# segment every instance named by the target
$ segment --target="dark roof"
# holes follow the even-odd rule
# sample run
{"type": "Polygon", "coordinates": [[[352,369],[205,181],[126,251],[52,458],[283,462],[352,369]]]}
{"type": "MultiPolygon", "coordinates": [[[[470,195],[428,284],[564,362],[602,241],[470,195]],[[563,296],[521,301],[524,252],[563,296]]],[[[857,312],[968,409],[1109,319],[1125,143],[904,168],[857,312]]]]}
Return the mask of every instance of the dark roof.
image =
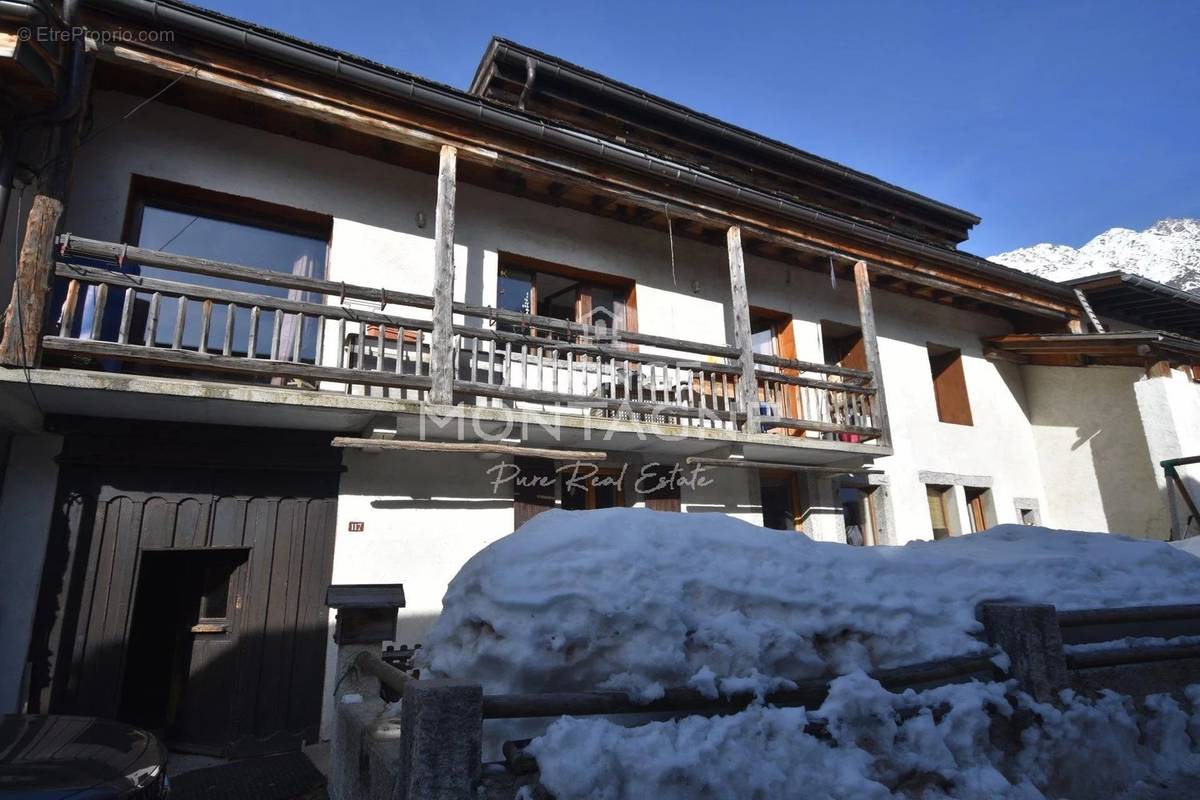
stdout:
{"type": "Polygon", "coordinates": [[[1097,314],[1153,329],[1167,331],[1200,339],[1200,295],[1179,289],[1128,272],[1114,271],[1062,282],[1067,286],[1083,291],[1090,305],[1097,314]]]}
{"type": "Polygon", "coordinates": [[[832,176],[868,186],[957,219],[968,226],[977,224],[982,220],[976,215],[800,149],[788,144],[695,110],[555,56],[501,37],[494,37],[478,67],[468,91],[476,95],[480,94],[488,66],[502,49],[511,49],[523,57],[529,56],[556,70],[572,72],[590,79],[612,90],[619,92],[643,106],[653,106],[685,116],[693,123],[718,130],[729,138],[751,143],[816,168],[832,176]]]}

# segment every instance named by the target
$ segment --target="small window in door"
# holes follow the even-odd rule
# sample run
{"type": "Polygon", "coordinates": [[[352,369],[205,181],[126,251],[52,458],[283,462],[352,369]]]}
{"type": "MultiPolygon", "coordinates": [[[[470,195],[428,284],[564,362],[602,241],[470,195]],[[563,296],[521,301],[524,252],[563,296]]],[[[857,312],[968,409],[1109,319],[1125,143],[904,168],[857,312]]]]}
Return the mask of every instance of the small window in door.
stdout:
{"type": "Polygon", "coordinates": [[[940,540],[948,538],[954,533],[950,514],[951,486],[926,485],[927,500],[934,540],[940,540]]]}

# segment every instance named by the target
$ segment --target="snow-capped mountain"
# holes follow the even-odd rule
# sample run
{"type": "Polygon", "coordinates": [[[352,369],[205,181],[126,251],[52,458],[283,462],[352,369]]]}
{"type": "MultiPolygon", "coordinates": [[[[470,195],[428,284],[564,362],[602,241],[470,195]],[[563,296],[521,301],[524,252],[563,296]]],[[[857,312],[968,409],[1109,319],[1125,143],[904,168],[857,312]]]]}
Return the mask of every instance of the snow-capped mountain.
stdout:
{"type": "Polygon", "coordinates": [[[1133,273],[1183,290],[1200,292],[1200,218],[1162,219],[1141,232],[1125,228],[1111,228],[1077,249],[1069,246],[1043,243],[992,256],[990,260],[1039,276],[1058,281],[1117,270],[1133,273]]]}

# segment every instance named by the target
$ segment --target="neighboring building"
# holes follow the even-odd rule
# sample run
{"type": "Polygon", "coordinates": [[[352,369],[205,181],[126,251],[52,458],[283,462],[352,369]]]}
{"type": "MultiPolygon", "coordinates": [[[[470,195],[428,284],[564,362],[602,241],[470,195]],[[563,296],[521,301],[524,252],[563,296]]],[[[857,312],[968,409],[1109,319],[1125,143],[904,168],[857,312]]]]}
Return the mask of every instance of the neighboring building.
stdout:
{"type": "Polygon", "coordinates": [[[0,350],[0,405],[9,443],[1,506],[0,706],[120,716],[163,729],[177,747],[234,754],[281,749],[315,737],[334,676],[324,590],[332,583],[403,583],[407,599],[397,639],[415,643],[438,612],[445,585],[468,557],[543,509],[631,505],[687,512],[715,511],[833,541],[890,545],[1017,522],[1167,536],[1160,458],[1200,451],[1181,434],[1198,405],[1196,386],[1180,370],[1195,363],[1200,343],[1178,333],[1147,332],[1115,354],[1101,334],[1086,334],[1076,292],[959,251],[977,217],[506,41],[493,41],[467,93],[174,1],[88,0],[80,23],[101,32],[83,70],[71,71],[72,47],[29,49],[14,32],[45,11],[31,0],[22,18],[0,18],[0,74],[10,87],[7,116],[50,110],[73,73],[82,81],[83,115],[2,142],[28,189],[10,201],[4,243],[6,290],[16,287],[0,350]],[[1172,429],[1154,403],[1170,403],[1172,429]]]}

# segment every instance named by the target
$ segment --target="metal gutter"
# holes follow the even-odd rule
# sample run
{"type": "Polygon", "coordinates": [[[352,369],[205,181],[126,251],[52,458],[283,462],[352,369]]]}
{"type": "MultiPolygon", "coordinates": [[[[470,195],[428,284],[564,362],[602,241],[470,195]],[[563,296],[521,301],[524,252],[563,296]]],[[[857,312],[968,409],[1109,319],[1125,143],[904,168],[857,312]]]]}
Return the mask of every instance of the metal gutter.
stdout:
{"type": "Polygon", "coordinates": [[[1064,285],[1086,289],[1090,284],[1118,277],[1122,283],[1129,284],[1137,288],[1189,305],[1200,306],[1200,295],[1173,287],[1135,274],[1122,271],[1111,271],[1105,273],[1064,281],[1064,285]]]}
{"type": "MultiPolygon", "coordinates": [[[[800,165],[904,200],[927,210],[943,214],[969,226],[979,224],[982,220],[976,215],[796,148],[710,116],[612,79],[564,60],[505,39],[495,38],[489,46],[487,53],[491,60],[510,59],[514,64],[531,58],[547,74],[580,88],[605,96],[617,98],[632,105],[650,108],[680,124],[699,127],[711,135],[733,140],[738,143],[800,165]]],[[[483,66],[489,59],[485,56],[468,92],[480,94],[483,66]]]]}
{"type": "MultiPolygon", "coordinates": [[[[430,109],[562,149],[577,156],[600,160],[661,180],[668,180],[718,197],[728,202],[738,203],[895,249],[909,256],[928,258],[1024,286],[1074,307],[1074,295],[1068,287],[1000,265],[964,252],[940,248],[820,211],[729,180],[712,175],[579,131],[553,126],[522,113],[446,86],[342,52],[174,0],[81,0],[89,7],[142,20],[324,77],[340,80],[391,97],[400,98],[430,109]]],[[[844,255],[845,260],[860,260],[853,255],[844,255]]]]}

